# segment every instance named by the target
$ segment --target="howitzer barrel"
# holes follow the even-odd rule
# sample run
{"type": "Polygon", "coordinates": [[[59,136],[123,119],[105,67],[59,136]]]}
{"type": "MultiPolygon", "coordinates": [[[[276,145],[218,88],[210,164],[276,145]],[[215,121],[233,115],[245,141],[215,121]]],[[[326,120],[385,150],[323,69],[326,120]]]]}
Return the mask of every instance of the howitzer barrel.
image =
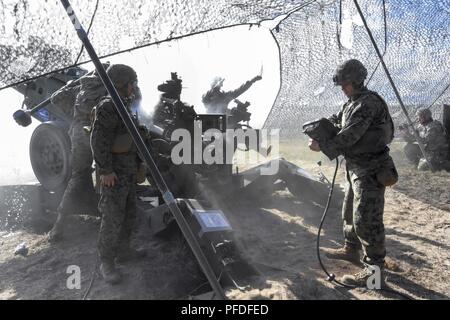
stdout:
{"type": "Polygon", "coordinates": [[[40,103],[36,106],[31,109],[26,111],[21,109],[14,112],[13,117],[16,122],[21,126],[26,127],[32,123],[31,115],[37,112],[45,107],[51,103],[51,98],[48,98],[40,103]]]}
{"type": "MultiPolygon", "coordinates": [[[[26,127],[30,125],[32,121],[31,116],[36,113],[38,112],[50,104],[51,102],[52,97],[49,97],[41,102],[37,105],[29,110],[25,110],[21,109],[14,112],[13,117],[16,122],[21,126],[26,127]]],[[[81,78],[79,78],[65,85],[55,92],[58,92],[64,89],[75,86],[80,84],[81,78]]],[[[95,70],[90,72],[86,75],[92,75],[95,71],[95,70]]]]}

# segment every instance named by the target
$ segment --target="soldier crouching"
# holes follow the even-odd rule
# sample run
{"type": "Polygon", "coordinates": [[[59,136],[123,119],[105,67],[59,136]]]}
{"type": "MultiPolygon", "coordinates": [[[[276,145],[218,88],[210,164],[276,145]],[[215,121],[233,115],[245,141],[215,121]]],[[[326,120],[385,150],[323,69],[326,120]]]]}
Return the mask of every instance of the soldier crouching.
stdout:
{"type": "Polygon", "coordinates": [[[426,171],[431,169],[428,163],[430,161],[434,170],[446,170],[450,171],[449,146],[448,139],[443,125],[437,120],[433,119],[431,111],[428,108],[418,109],[417,116],[417,120],[418,124],[416,128],[420,140],[424,147],[425,154],[427,159],[424,158],[418,144],[416,143],[414,135],[408,127],[402,127],[401,130],[403,137],[407,144],[404,148],[405,155],[409,162],[415,165],[419,171],[426,171]]]}
{"type": "MultiPolygon", "coordinates": [[[[130,239],[136,216],[136,176],[140,162],[136,148],[120,116],[116,110],[112,99],[108,96],[99,103],[96,108],[96,113],[91,135],[91,143],[93,155],[100,180],[100,199],[98,208],[102,216],[102,220],[99,234],[98,247],[101,262],[100,270],[106,282],[113,284],[120,282],[121,276],[115,266],[115,261],[141,257],[145,256],[145,252],[130,248],[130,239]]],[[[118,92],[131,116],[130,104],[137,82],[137,76],[134,70],[126,65],[117,64],[109,67],[107,72],[118,92]]]]}

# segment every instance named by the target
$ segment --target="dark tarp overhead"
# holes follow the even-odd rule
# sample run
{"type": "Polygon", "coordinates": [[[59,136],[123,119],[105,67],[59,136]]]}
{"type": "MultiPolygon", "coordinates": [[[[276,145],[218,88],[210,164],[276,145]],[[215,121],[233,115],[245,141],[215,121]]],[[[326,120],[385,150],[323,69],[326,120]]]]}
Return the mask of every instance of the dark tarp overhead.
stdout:
{"type": "MultiPolygon", "coordinates": [[[[173,0],[161,1],[127,0],[113,1],[99,0],[73,0],[72,5],[85,29],[90,26],[90,38],[100,57],[172,38],[238,24],[259,22],[266,19],[272,19],[301,7],[285,18],[273,32],[280,46],[282,83],[280,93],[266,122],[266,127],[283,128],[283,136],[297,136],[300,132],[299,122],[334,112],[344,100],[342,93],[332,85],[331,76],[337,64],[350,57],[359,59],[367,65],[370,78],[369,87],[385,96],[395,115],[399,111],[394,95],[355,8],[352,0],[333,1],[329,0],[305,1],[260,0],[246,1],[173,0]]],[[[422,105],[427,106],[434,102],[438,106],[450,100],[450,90],[444,90],[450,85],[450,0],[361,0],[360,4],[395,81],[406,105],[412,109],[422,105]]],[[[13,85],[21,81],[89,60],[84,51],[79,58],[81,45],[70,22],[59,1],[0,0],[0,88],[13,85]]]]}

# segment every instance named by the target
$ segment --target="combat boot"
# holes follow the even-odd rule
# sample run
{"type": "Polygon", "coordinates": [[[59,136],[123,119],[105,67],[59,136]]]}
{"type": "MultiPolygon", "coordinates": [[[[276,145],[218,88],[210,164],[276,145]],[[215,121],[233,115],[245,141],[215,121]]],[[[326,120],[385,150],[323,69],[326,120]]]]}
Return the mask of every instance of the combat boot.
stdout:
{"type": "Polygon", "coordinates": [[[103,261],[100,266],[100,271],[104,279],[107,283],[112,284],[112,285],[117,284],[121,281],[122,277],[118,270],[116,268],[113,262],[105,261],[103,261]]]}
{"type": "Polygon", "coordinates": [[[383,269],[379,267],[378,268],[380,271],[379,275],[379,279],[375,279],[376,276],[374,266],[366,266],[363,270],[355,274],[351,275],[344,275],[340,281],[346,285],[357,287],[365,287],[369,289],[380,289],[384,287],[385,283],[383,273],[383,269]]]}
{"type": "Polygon", "coordinates": [[[136,249],[129,246],[124,246],[119,249],[116,258],[116,262],[121,263],[133,260],[139,260],[144,258],[148,255],[147,254],[146,250],[142,249],[136,249]]]}
{"type": "Polygon", "coordinates": [[[358,265],[361,265],[360,256],[359,250],[355,247],[345,244],[344,247],[338,249],[334,249],[324,248],[325,253],[326,257],[330,258],[331,259],[343,260],[351,262],[358,265]]]}
{"type": "Polygon", "coordinates": [[[59,213],[55,222],[53,226],[48,235],[48,240],[49,242],[54,243],[62,240],[63,236],[64,226],[65,220],[65,216],[60,213],[59,213]]]}

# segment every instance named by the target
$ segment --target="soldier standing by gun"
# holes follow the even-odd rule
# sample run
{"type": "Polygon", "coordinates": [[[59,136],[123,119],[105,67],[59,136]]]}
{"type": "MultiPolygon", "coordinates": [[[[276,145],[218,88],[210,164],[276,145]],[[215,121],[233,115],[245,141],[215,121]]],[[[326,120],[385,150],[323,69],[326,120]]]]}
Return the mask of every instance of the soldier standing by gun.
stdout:
{"type": "Polygon", "coordinates": [[[237,98],[245,92],[257,81],[261,80],[263,76],[259,75],[248,81],[235,90],[226,92],[221,89],[223,85],[224,79],[219,77],[214,79],[211,85],[211,89],[207,93],[203,95],[202,100],[205,106],[208,113],[227,113],[227,109],[228,105],[232,100],[237,98]]]}
{"type": "Polygon", "coordinates": [[[73,120],[69,133],[71,141],[71,163],[72,169],[71,176],[61,201],[57,210],[58,214],[57,219],[52,229],[49,233],[48,241],[53,242],[61,240],[63,233],[65,222],[68,215],[82,212],[86,213],[91,212],[96,212],[97,200],[92,179],[92,163],[93,161],[89,139],[89,134],[85,131],[84,127],[90,125],[92,108],[106,95],[106,90],[100,78],[95,71],[84,76],[80,80],[80,85],[64,89],[55,93],[51,98],[51,102],[56,105],[67,104],[74,106],[73,111],[73,120]]]}
{"type": "Polygon", "coordinates": [[[346,161],[346,173],[347,183],[343,211],[345,246],[339,249],[327,249],[327,256],[332,259],[346,260],[358,264],[360,259],[359,251],[362,247],[365,267],[362,271],[354,275],[345,275],[341,281],[348,285],[365,286],[368,279],[372,274],[373,266],[378,266],[382,271],[386,254],[385,243],[385,234],[383,220],[385,186],[394,184],[398,176],[387,146],[393,139],[394,127],[388,108],[384,100],[376,93],[368,90],[363,84],[367,76],[367,70],[360,61],[352,59],[345,62],[339,66],[333,79],[335,85],[339,85],[349,100],[337,115],[332,116],[330,120],[340,130],[336,136],[328,141],[319,143],[314,140],[310,140],[310,149],[314,151],[322,151],[332,160],[343,154],[346,161]]]}
{"type": "MultiPolygon", "coordinates": [[[[427,108],[418,110],[417,115],[418,124],[417,129],[420,138],[425,148],[425,153],[428,159],[431,163],[434,169],[439,170],[450,170],[450,162],[448,158],[449,147],[448,142],[443,125],[437,120],[433,120],[431,111],[427,108]]],[[[419,171],[425,171],[430,169],[427,160],[423,157],[418,145],[415,142],[415,138],[407,126],[401,126],[400,129],[407,144],[404,148],[405,155],[409,161],[416,165],[419,171]]]]}
{"type": "MultiPolygon", "coordinates": [[[[136,176],[140,160],[135,146],[121,118],[116,110],[112,99],[108,96],[100,102],[96,108],[96,115],[91,135],[91,142],[93,155],[100,179],[101,189],[101,196],[98,207],[102,217],[98,243],[99,256],[101,261],[100,270],[106,282],[113,284],[120,282],[121,276],[115,266],[115,260],[125,260],[144,257],[146,252],[130,248],[130,239],[136,215],[136,176]]],[[[137,75],[131,67],[120,64],[109,66],[107,72],[128,110],[131,115],[131,101],[137,86],[137,75]]]]}

